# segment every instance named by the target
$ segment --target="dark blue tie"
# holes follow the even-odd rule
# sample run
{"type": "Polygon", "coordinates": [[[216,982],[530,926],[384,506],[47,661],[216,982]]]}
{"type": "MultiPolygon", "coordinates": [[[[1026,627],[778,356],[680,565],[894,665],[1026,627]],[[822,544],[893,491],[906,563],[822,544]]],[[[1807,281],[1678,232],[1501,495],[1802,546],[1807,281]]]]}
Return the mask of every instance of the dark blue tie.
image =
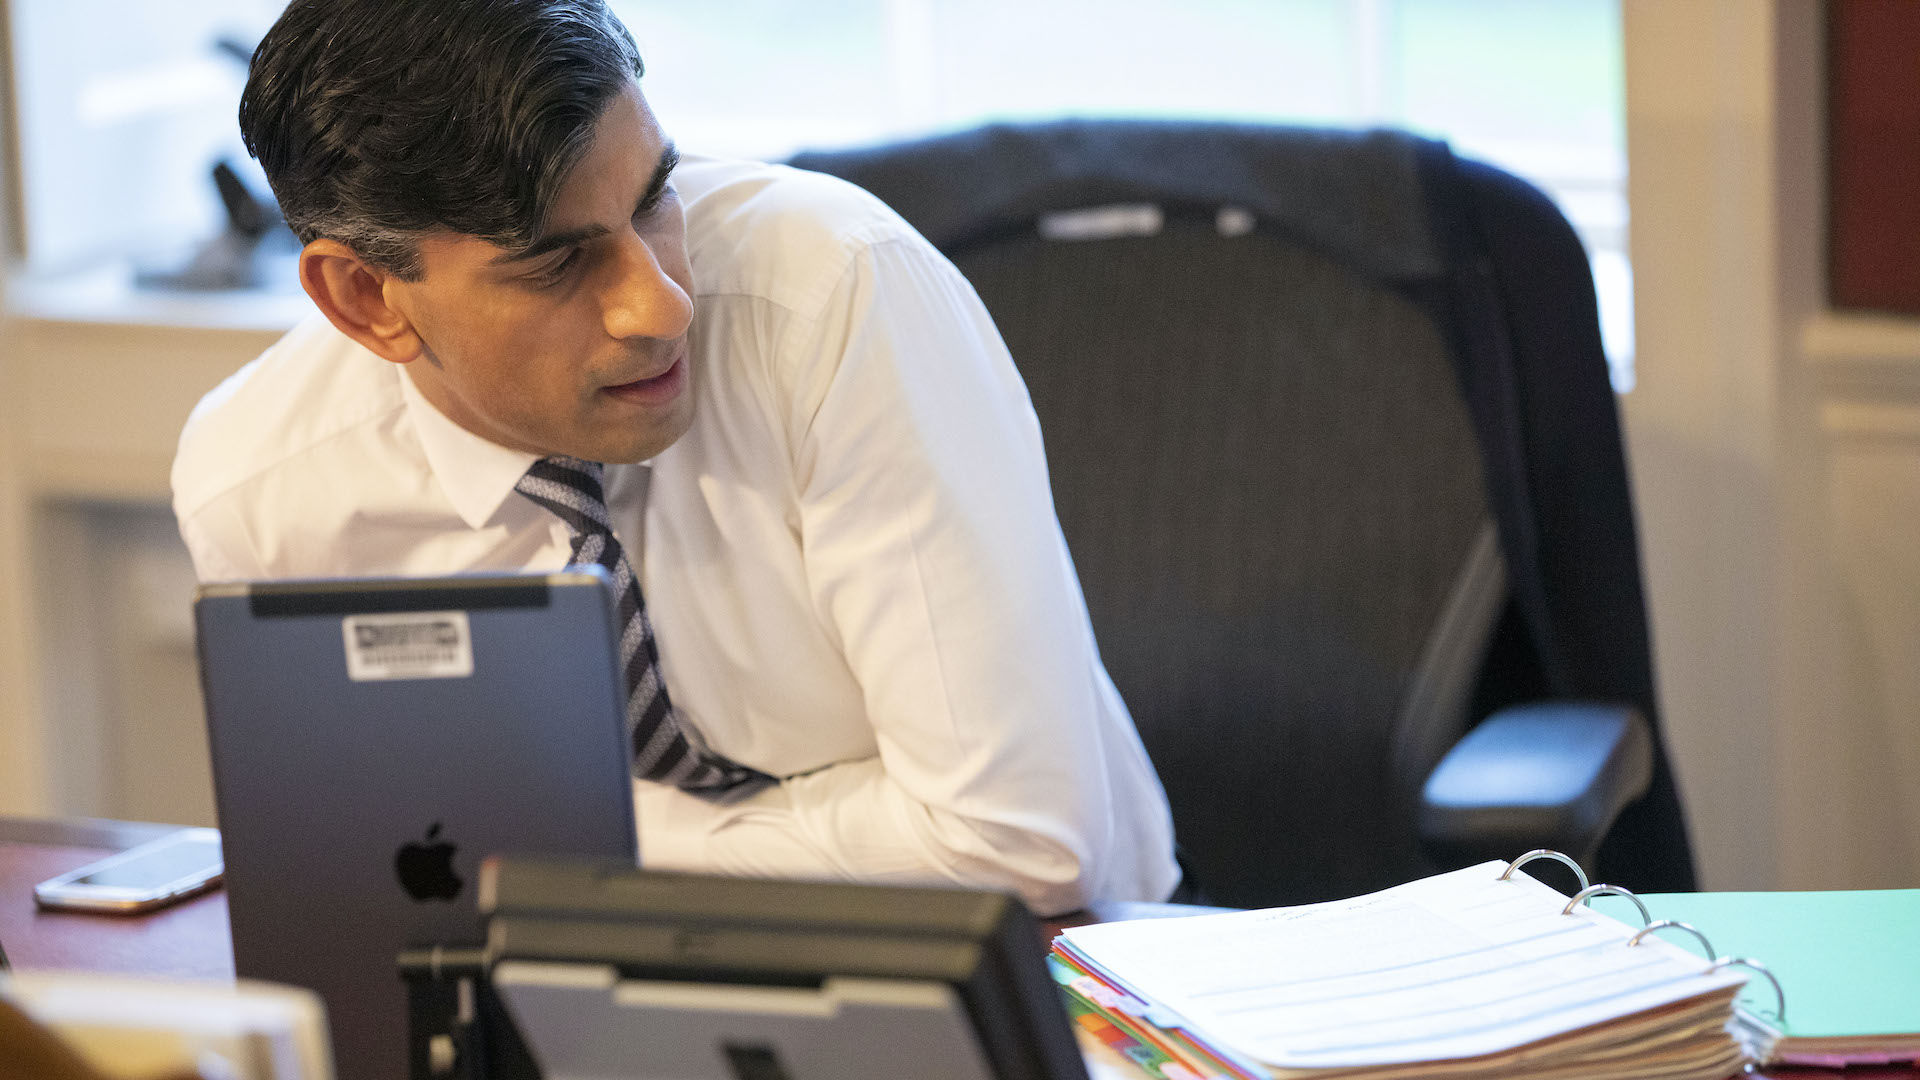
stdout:
{"type": "Polygon", "coordinates": [[[766,774],[732,762],[693,743],[673,710],[660,670],[658,650],[635,572],[612,529],[604,497],[603,464],[557,455],[536,461],[516,485],[517,491],[562,519],[572,536],[572,565],[599,565],[612,577],[618,598],[618,618],[622,631],[619,653],[625,679],[633,775],[704,795],[720,795],[750,783],[772,781],[766,774]]]}

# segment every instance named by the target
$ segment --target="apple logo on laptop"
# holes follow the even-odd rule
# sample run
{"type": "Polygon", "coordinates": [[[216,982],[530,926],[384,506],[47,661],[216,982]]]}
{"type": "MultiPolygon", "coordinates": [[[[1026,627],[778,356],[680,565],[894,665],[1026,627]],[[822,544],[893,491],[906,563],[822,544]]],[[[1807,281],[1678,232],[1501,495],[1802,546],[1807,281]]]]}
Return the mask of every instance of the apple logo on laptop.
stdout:
{"type": "Polygon", "coordinates": [[[436,821],[426,832],[426,843],[408,842],[399,849],[395,858],[395,869],[403,889],[415,900],[453,900],[465,883],[455,872],[451,862],[458,845],[444,840],[436,840],[442,825],[436,821]]]}

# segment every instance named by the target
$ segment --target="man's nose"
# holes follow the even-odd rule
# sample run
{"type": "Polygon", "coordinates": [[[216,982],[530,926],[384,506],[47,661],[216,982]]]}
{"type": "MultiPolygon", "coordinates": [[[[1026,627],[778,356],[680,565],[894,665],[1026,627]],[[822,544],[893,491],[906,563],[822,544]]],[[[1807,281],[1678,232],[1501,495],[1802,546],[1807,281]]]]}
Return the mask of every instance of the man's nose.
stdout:
{"type": "Polygon", "coordinates": [[[685,333],[692,318],[692,303],[687,293],[665,270],[650,244],[639,236],[628,236],[620,246],[616,267],[603,291],[603,308],[607,333],[617,339],[640,337],[672,339],[685,333]]]}

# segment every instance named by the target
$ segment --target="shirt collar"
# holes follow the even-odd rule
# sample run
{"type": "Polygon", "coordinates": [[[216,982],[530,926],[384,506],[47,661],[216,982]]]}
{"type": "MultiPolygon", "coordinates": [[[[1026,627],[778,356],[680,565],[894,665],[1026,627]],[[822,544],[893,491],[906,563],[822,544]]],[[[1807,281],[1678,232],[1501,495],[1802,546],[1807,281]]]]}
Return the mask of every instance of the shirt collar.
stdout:
{"type": "Polygon", "coordinates": [[[507,448],[471,432],[451,420],[421,394],[407,371],[396,366],[404,402],[420,439],[433,475],[463,521],[471,528],[480,529],[493,517],[528,469],[539,456],[507,448]]]}

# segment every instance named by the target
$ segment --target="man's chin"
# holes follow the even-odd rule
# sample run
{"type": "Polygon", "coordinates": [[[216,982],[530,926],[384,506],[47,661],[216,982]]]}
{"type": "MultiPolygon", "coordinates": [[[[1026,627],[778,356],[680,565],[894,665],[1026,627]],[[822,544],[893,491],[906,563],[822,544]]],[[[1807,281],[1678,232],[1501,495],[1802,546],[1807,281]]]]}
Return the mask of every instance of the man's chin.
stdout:
{"type": "Polygon", "coordinates": [[[598,438],[580,440],[582,449],[592,449],[592,453],[569,452],[571,456],[612,464],[635,464],[652,459],[666,450],[683,437],[691,425],[691,409],[686,416],[670,415],[639,430],[625,425],[625,429],[599,434],[598,438]]]}

